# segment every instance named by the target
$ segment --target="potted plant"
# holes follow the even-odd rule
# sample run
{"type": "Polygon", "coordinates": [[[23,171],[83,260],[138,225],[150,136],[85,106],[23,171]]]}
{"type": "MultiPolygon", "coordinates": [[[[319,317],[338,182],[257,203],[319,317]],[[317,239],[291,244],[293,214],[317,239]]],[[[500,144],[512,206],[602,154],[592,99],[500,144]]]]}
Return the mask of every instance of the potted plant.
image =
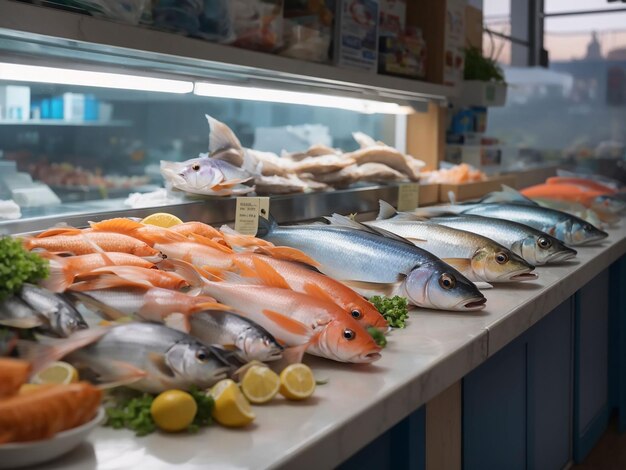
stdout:
{"type": "Polygon", "coordinates": [[[503,106],[506,100],[507,85],[505,81],[503,71],[493,58],[484,57],[479,49],[472,47],[466,50],[464,74],[464,80],[460,97],[463,105],[490,107],[497,106],[503,106]]]}

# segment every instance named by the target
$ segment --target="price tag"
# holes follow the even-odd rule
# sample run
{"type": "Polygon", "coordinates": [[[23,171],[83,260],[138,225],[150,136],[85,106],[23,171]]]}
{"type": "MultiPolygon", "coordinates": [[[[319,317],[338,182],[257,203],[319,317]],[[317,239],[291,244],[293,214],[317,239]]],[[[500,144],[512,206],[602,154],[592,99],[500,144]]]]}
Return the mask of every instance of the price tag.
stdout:
{"type": "Polygon", "coordinates": [[[404,183],[399,186],[398,198],[397,211],[411,211],[415,210],[418,206],[419,200],[419,183],[404,183]]]}
{"type": "Polygon", "coordinates": [[[258,223],[260,204],[259,198],[255,197],[237,197],[236,202],[235,230],[241,234],[250,235],[256,235],[258,227],[258,223]]]}
{"type": "Polygon", "coordinates": [[[269,218],[270,208],[270,198],[268,197],[259,197],[259,215],[264,218],[267,219],[269,218]]]}

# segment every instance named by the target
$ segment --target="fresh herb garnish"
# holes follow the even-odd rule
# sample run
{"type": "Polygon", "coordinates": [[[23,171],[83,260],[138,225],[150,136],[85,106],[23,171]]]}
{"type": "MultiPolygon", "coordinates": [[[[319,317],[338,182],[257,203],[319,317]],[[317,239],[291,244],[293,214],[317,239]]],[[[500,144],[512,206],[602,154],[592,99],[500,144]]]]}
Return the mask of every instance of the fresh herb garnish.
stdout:
{"type": "Polygon", "coordinates": [[[31,283],[35,283],[47,277],[49,271],[48,266],[48,262],[35,253],[30,253],[23,248],[21,240],[12,238],[8,236],[0,237],[0,300],[10,296],[17,292],[25,282],[31,283]]]}
{"type": "Polygon", "coordinates": [[[383,348],[386,346],[387,342],[385,335],[378,328],[374,327],[368,327],[367,330],[370,335],[373,338],[377,345],[383,348]]]}
{"type": "Polygon", "coordinates": [[[382,296],[374,296],[369,299],[383,316],[390,326],[396,328],[404,328],[406,325],[405,321],[408,319],[408,304],[406,298],[399,296],[390,297],[382,296]]]}

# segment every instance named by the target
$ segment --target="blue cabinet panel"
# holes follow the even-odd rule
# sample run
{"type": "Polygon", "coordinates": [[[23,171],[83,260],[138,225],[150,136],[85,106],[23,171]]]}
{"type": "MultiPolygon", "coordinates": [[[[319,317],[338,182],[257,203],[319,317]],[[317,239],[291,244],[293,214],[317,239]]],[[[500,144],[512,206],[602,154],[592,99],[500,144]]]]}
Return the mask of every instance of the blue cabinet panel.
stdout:
{"type": "Polygon", "coordinates": [[[484,470],[491,469],[524,470],[526,466],[526,345],[524,341],[516,340],[465,377],[463,383],[463,470],[484,470]]]}
{"type": "Polygon", "coordinates": [[[388,431],[369,444],[339,466],[338,470],[425,470],[425,405],[417,410],[388,431]]]}
{"type": "Polygon", "coordinates": [[[573,301],[568,299],[532,328],[528,333],[528,455],[529,469],[562,469],[571,458],[572,416],[572,342],[573,331],[572,326],[573,301]]]}
{"type": "Polygon", "coordinates": [[[609,338],[609,390],[610,404],[618,409],[618,429],[620,433],[626,431],[626,256],[624,256],[610,267],[609,338]]]}

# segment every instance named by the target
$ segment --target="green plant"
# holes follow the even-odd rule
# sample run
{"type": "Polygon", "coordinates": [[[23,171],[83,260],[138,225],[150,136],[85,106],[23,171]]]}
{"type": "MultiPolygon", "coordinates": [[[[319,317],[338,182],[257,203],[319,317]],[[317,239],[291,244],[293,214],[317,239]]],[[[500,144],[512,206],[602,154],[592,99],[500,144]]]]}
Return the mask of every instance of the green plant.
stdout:
{"type": "Polygon", "coordinates": [[[474,47],[465,49],[465,59],[464,80],[494,81],[496,82],[505,83],[503,72],[499,65],[492,59],[483,56],[481,51],[474,47]]]}

